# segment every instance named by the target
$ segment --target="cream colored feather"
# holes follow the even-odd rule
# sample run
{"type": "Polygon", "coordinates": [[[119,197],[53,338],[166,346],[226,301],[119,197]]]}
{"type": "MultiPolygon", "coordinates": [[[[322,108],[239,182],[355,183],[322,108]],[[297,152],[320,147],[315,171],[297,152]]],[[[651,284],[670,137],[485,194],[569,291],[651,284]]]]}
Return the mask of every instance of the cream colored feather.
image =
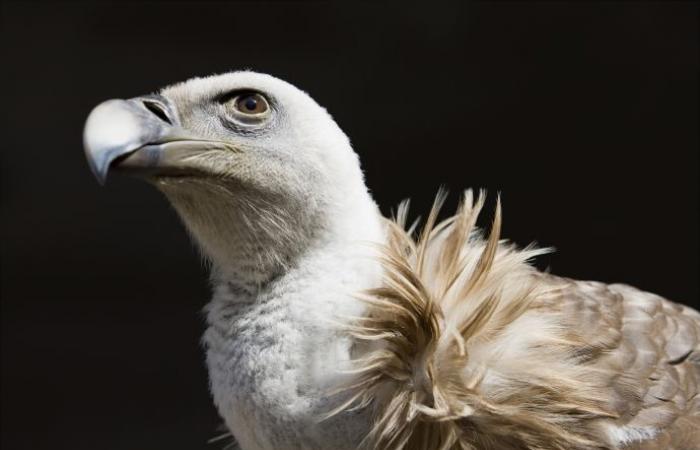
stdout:
{"type": "Polygon", "coordinates": [[[362,443],[368,449],[558,449],[609,448],[700,449],[700,405],[697,382],[700,377],[700,316],[695,311],[627,286],[574,281],[543,274],[526,263],[532,258],[549,250],[527,248],[521,251],[500,241],[501,210],[499,201],[490,235],[482,240],[474,226],[484,202],[483,192],[475,202],[471,191],[467,191],[456,215],[440,223],[435,223],[445,196],[440,192],[417,241],[405,229],[407,202],[400,206],[396,220],[388,222],[389,238],[380,255],[385,274],[383,286],[360,294],[369,312],[346,329],[357,342],[356,378],[343,389],[351,394],[347,401],[327,416],[358,407],[373,407],[375,422],[362,443]],[[638,441],[651,437],[644,446],[636,447],[638,441]]]}

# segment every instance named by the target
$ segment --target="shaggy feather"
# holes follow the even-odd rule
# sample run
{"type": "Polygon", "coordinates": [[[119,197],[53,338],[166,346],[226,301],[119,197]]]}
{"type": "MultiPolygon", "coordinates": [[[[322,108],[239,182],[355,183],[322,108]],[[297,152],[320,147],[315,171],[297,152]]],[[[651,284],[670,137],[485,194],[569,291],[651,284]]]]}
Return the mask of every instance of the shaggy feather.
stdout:
{"type": "Polygon", "coordinates": [[[499,241],[501,222],[500,200],[488,239],[482,239],[474,227],[484,203],[483,191],[474,202],[472,191],[467,191],[456,215],[439,223],[436,219],[446,194],[440,191],[417,241],[405,229],[407,203],[400,205],[396,220],[388,222],[389,236],[380,257],[385,273],[383,286],[358,295],[368,306],[368,314],[345,328],[359,343],[366,343],[370,349],[355,362],[355,380],[342,389],[351,393],[347,401],[331,412],[329,417],[344,410],[372,405],[375,416],[374,424],[362,443],[367,448],[394,449],[567,449],[596,446],[600,439],[589,425],[594,419],[615,416],[607,407],[600,371],[587,365],[578,355],[583,343],[579,337],[555,325],[548,317],[557,314],[556,310],[543,311],[546,300],[556,293],[558,286],[540,283],[538,272],[527,264],[527,260],[550,250],[529,248],[519,250],[499,241]],[[542,327],[531,337],[522,336],[516,370],[504,349],[514,324],[529,322],[542,327]]]}

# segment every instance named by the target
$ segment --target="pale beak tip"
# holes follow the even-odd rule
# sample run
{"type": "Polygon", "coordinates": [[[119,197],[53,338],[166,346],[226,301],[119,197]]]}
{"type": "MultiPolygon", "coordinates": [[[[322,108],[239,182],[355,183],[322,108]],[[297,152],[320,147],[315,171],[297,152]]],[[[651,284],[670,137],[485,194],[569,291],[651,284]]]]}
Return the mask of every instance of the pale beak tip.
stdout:
{"type": "Polygon", "coordinates": [[[142,145],[141,139],[144,139],[141,118],[134,102],[122,100],[109,100],[100,104],[91,111],[87,119],[83,132],[83,145],[90,169],[100,184],[104,186],[112,161],[122,155],[129,152],[142,145]]]}
{"type": "Polygon", "coordinates": [[[85,144],[85,151],[86,157],[90,170],[102,187],[105,184],[111,161],[108,153],[96,153],[92,152],[89,146],[85,144]]]}
{"type": "Polygon", "coordinates": [[[106,184],[107,176],[107,171],[101,171],[93,170],[93,173],[97,181],[100,186],[104,186],[106,184]]]}

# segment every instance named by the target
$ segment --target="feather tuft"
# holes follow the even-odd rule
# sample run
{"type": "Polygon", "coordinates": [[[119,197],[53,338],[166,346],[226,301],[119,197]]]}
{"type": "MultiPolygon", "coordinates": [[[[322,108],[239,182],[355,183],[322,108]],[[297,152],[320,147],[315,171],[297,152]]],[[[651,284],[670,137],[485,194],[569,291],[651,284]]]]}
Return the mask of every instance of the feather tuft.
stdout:
{"type": "Polygon", "coordinates": [[[500,198],[488,238],[482,238],[475,226],[486,196],[482,190],[475,200],[471,190],[466,191],[456,215],[438,223],[437,216],[447,194],[441,190],[416,241],[412,238],[414,225],[406,230],[408,202],[402,202],[393,221],[388,221],[388,239],[379,256],[384,269],[383,285],[357,295],[367,306],[367,315],[352,321],[345,331],[369,349],[355,363],[350,384],[340,389],[350,393],[347,400],[327,416],[359,407],[372,408],[375,419],[362,444],[364,448],[397,450],[404,449],[569,449],[598,447],[592,421],[610,416],[597,384],[597,372],[576,358],[582,340],[555,326],[548,327],[548,317],[557,313],[556,308],[543,307],[558,287],[544,281],[539,273],[526,262],[532,258],[550,250],[529,248],[519,250],[499,240],[502,220],[500,198]],[[536,336],[514,344],[512,329],[518,324],[542,324],[536,336]]]}

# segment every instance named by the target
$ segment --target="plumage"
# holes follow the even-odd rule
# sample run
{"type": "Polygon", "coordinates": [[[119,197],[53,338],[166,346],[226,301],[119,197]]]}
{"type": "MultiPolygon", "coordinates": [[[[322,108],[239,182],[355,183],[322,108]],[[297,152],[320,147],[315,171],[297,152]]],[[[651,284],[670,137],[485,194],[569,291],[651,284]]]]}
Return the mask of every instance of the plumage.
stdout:
{"type": "Polygon", "coordinates": [[[475,206],[469,190],[457,215],[439,224],[433,225],[443,197],[439,197],[417,242],[404,230],[402,210],[397,221],[389,223],[390,237],[383,249],[384,284],[360,296],[368,305],[367,316],[356,319],[347,331],[359,341],[371,344],[356,361],[358,377],[348,389],[353,395],[337,410],[342,411],[355,404],[375,406],[376,419],[364,442],[369,448],[410,449],[456,448],[546,449],[607,448],[627,444],[626,448],[696,448],[700,442],[700,398],[696,397],[699,372],[700,315],[693,310],[627,286],[569,280],[536,271],[526,262],[543,250],[519,250],[499,241],[500,204],[490,236],[485,241],[472,229],[483,203],[481,195],[475,206]]]}
{"type": "Polygon", "coordinates": [[[167,196],[210,265],[213,298],[206,308],[208,328],[204,336],[213,400],[241,449],[550,449],[700,449],[700,315],[692,309],[625,285],[572,280],[535,270],[528,262],[549,249],[517,248],[500,237],[502,219],[500,200],[488,237],[475,227],[486,196],[466,191],[456,215],[443,221],[436,220],[446,194],[440,191],[423,227],[406,226],[408,203],[401,204],[394,220],[383,218],[367,190],[356,154],[334,120],[306,94],[279,79],[250,72],[236,72],[177,84],[150,96],[105,102],[93,111],[85,127],[85,147],[91,167],[101,181],[112,168],[143,176],[167,196]]]}

